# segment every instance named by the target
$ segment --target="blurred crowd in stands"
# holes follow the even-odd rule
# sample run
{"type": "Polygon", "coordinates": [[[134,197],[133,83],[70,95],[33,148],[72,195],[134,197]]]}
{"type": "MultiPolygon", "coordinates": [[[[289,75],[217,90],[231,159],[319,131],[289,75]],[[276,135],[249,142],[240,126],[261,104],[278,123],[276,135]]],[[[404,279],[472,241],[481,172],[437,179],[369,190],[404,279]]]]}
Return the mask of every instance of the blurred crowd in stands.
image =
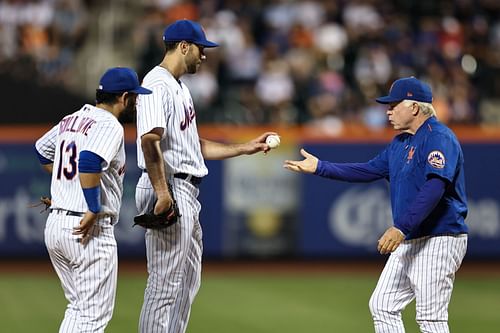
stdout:
{"type": "Polygon", "coordinates": [[[16,77],[22,79],[36,80],[43,84],[65,84],[70,77],[69,73],[75,54],[84,42],[87,29],[87,12],[83,2],[78,0],[3,0],[0,4],[0,72],[7,72],[16,77]]]}
{"type": "MultiPolygon", "coordinates": [[[[193,1],[171,0],[149,0],[134,3],[141,6],[141,12],[133,16],[131,36],[123,47],[128,47],[140,77],[161,61],[164,50],[161,38],[164,27],[175,20],[186,18],[201,22],[209,39],[220,43],[221,47],[205,51],[208,59],[196,75],[183,77],[194,98],[199,122],[208,123],[311,125],[328,132],[337,132],[346,122],[361,123],[376,129],[387,126],[384,107],[373,102],[375,97],[386,93],[393,79],[413,75],[428,82],[433,87],[435,104],[440,119],[447,123],[477,124],[482,123],[500,123],[500,4],[499,0],[301,0],[205,0],[193,1]]],[[[88,37],[90,21],[88,11],[100,1],[67,0],[5,0],[0,5],[0,71],[11,71],[31,65],[42,81],[63,84],[72,76],[68,74],[74,57],[88,37]]],[[[119,4],[127,0],[113,0],[119,4]]]]}

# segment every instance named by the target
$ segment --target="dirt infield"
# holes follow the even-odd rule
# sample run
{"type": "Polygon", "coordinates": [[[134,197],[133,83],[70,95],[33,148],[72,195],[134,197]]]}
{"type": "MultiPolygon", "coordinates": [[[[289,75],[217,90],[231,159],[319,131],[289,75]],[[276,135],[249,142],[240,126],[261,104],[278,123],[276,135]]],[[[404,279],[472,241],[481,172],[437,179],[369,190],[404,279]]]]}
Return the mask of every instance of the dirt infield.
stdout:
{"type": "MultiPolygon", "coordinates": [[[[356,273],[365,274],[379,274],[383,267],[384,261],[340,261],[336,260],[312,261],[229,261],[211,261],[204,261],[204,274],[233,274],[261,274],[265,273],[274,274],[327,274],[331,273],[346,274],[356,273]]],[[[36,261],[30,260],[2,260],[0,263],[0,274],[9,273],[44,274],[53,274],[54,272],[50,262],[41,260],[36,261]]],[[[500,261],[465,261],[460,269],[458,275],[468,275],[490,277],[500,277],[500,261]]],[[[119,263],[119,273],[145,274],[146,270],[146,265],[145,261],[137,260],[135,261],[123,261],[119,263]]]]}

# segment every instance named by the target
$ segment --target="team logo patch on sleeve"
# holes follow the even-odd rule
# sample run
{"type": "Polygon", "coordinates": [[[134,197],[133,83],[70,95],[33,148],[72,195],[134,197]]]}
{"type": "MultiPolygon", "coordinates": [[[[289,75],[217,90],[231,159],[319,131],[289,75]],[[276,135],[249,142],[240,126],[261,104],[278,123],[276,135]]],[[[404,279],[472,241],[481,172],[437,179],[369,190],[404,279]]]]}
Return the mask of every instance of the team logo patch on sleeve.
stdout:
{"type": "Polygon", "coordinates": [[[433,167],[439,169],[443,169],[446,163],[444,155],[442,152],[436,150],[429,153],[429,154],[427,159],[429,164],[433,167]]]}

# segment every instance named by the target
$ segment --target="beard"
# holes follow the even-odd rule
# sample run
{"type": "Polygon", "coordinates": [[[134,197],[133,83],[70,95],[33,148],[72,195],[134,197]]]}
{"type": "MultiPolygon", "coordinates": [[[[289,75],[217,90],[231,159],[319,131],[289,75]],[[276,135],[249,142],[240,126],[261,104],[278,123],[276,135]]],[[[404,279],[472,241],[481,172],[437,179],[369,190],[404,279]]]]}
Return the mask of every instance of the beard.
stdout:
{"type": "Polygon", "coordinates": [[[194,57],[191,53],[186,60],[187,74],[195,74],[198,70],[199,65],[199,61],[197,57],[194,57]]]}
{"type": "Polygon", "coordinates": [[[123,111],[122,111],[118,117],[118,121],[123,124],[129,123],[133,123],[135,121],[136,115],[136,103],[135,99],[129,99],[131,98],[127,99],[126,105],[123,111]]]}
{"type": "Polygon", "coordinates": [[[195,74],[197,71],[197,67],[198,67],[196,63],[194,62],[190,64],[187,67],[187,73],[190,74],[195,74]]]}

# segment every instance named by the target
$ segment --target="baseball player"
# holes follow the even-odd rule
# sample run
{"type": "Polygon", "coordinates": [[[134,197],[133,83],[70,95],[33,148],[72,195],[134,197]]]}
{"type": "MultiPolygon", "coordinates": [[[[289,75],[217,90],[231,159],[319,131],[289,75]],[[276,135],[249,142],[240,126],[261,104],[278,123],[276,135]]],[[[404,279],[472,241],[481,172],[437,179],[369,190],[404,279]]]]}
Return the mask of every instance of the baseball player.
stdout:
{"type": "Polygon", "coordinates": [[[455,274],[459,267],[466,252],[468,229],[464,222],[467,212],[463,163],[464,159],[460,145],[452,131],[436,119],[432,101],[432,93],[429,86],[413,77],[395,80],[388,96],[377,98],[377,102],[388,105],[387,115],[394,129],[400,132],[385,150],[367,163],[333,163],[322,161],[305,151],[300,151],[305,158],[301,161],[285,161],[284,167],[290,170],[309,173],[333,179],[354,182],[368,182],[384,178],[390,182],[392,212],[394,223],[378,240],[378,249],[381,254],[391,253],[369,302],[376,333],[405,332],[400,313],[412,300],[416,298],[416,320],[422,332],[448,332],[448,305],[451,297],[455,274]]]}
{"type": "Polygon", "coordinates": [[[139,325],[139,331],[145,333],[158,332],[185,333],[192,303],[201,283],[202,232],[199,220],[200,204],[197,199],[201,180],[208,172],[203,159],[223,159],[245,154],[253,154],[260,151],[267,152],[271,148],[264,142],[267,136],[274,133],[265,133],[254,140],[241,144],[222,144],[199,138],[196,123],[196,114],[189,90],[179,79],[184,73],[195,74],[205,57],[204,49],[219,46],[215,43],[207,40],[204,31],[198,23],[187,20],[179,20],[167,27],[163,35],[166,51],[163,61],[149,72],[144,79],[143,85],[154,92],[150,95],[140,96],[138,103],[137,132],[138,165],[143,171],[136,188],[136,202],[139,213],[143,214],[152,211],[157,214],[167,211],[172,203],[172,197],[168,191],[167,184],[171,185],[178,204],[181,216],[178,222],[168,228],[159,230],[147,229],[145,236],[148,273],[149,273],[139,325]]]}
{"type": "Polygon", "coordinates": [[[123,115],[135,112],[137,94],[147,94],[152,92],[139,85],[137,75],[133,70],[126,68],[112,68],[105,72],[96,91],[96,106],[86,104],[79,110],[65,117],[37,141],[35,147],[40,161],[45,170],[52,174],[51,187],[51,196],[52,202],[45,230],[45,243],[53,266],[61,282],[68,304],[59,332],[63,333],[88,332],[103,332],[113,313],[117,275],[117,247],[112,226],[117,223],[123,190],[122,184],[125,166],[124,136],[123,129],[117,118],[123,115]]]}

